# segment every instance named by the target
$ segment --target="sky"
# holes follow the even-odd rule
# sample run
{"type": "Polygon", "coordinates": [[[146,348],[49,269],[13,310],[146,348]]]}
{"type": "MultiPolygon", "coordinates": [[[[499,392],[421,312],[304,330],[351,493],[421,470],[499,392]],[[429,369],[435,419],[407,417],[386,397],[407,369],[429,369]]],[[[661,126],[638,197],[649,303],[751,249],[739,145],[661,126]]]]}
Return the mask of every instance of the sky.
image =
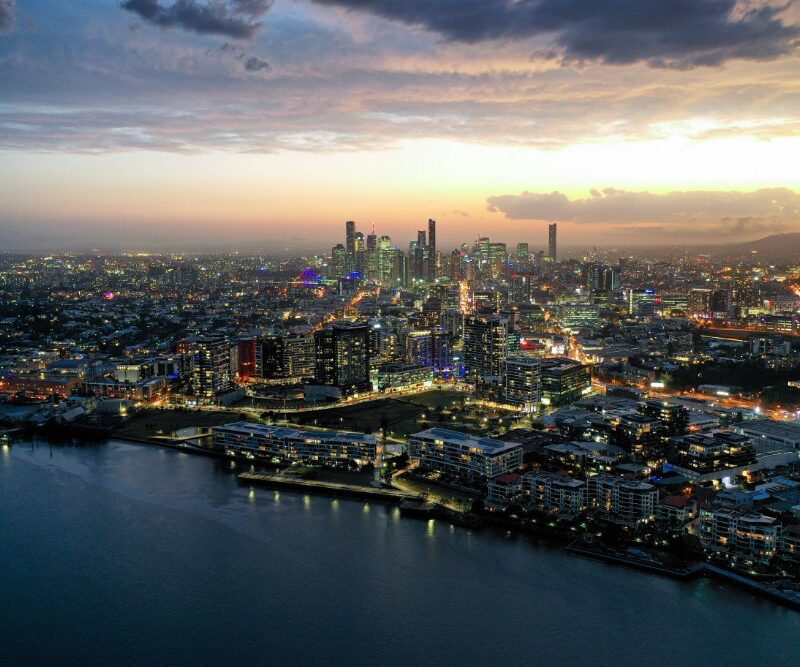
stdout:
{"type": "Polygon", "coordinates": [[[437,220],[441,250],[484,236],[545,248],[548,222],[559,222],[559,243],[572,246],[676,245],[739,242],[800,229],[800,0],[0,0],[0,250],[224,247],[320,250],[344,239],[344,220],[355,219],[360,231],[388,234],[403,248],[431,216],[437,220]]]}

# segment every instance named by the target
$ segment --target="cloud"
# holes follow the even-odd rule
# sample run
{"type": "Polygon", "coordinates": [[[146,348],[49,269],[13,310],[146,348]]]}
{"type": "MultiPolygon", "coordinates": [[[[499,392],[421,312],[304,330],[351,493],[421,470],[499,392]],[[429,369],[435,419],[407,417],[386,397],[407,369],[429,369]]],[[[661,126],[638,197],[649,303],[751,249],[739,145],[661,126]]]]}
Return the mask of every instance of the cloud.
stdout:
{"type": "Polygon", "coordinates": [[[167,28],[179,28],[201,34],[221,35],[236,39],[249,39],[255,36],[262,24],[256,20],[265,14],[272,6],[272,0],[185,0],[176,0],[170,5],[162,4],[161,0],[124,0],[121,4],[121,8],[136,14],[145,21],[157,26],[167,28]]]}
{"type": "Polygon", "coordinates": [[[686,69],[698,66],[716,66],[732,59],[767,60],[794,52],[800,38],[800,26],[784,22],[782,15],[786,6],[728,0],[553,0],[367,0],[312,0],[318,4],[337,6],[368,13],[438,33],[448,41],[475,43],[490,40],[521,40],[540,37],[552,39],[551,57],[558,53],[567,61],[598,61],[615,64],[645,62],[652,66],[686,69]]]}
{"type": "Polygon", "coordinates": [[[265,60],[257,56],[249,54],[240,47],[226,42],[219,48],[220,52],[230,57],[234,60],[241,63],[247,72],[268,72],[272,69],[269,63],[265,60]]]}
{"type": "Polygon", "coordinates": [[[268,62],[258,57],[254,56],[249,56],[244,62],[244,66],[247,71],[255,72],[260,71],[269,71],[271,68],[268,62]]]}
{"type": "Polygon", "coordinates": [[[15,19],[14,20],[15,10],[15,0],[0,0],[0,33],[9,31],[13,28],[15,19]]]}
{"type": "Polygon", "coordinates": [[[768,188],[750,192],[734,191],[677,191],[661,194],[607,188],[601,191],[593,189],[587,198],[571,199],[561,192],[542,193],[524,192],[520,195],[506,195],[490,197],[487,201],[489,211],[503,213],[507,218],[517,220],[552,220],[585,224],[613,224],[632,227],[646,223],[650,223],[703,232],[718,228],[728,232],[744,232],[778,230],[800,222],[800,193],[787,188],[768,188]]]}

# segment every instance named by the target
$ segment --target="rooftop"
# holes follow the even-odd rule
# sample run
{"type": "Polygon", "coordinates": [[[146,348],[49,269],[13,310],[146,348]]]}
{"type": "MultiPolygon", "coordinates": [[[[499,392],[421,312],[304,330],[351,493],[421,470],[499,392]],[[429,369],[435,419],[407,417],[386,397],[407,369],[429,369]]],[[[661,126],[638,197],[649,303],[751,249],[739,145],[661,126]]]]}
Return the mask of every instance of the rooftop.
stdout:
{"type": "Polygon", "coordinates": [[[214,427],[215,431],[219,430],[232,431],[247,434],[258,434],[280,438],[295,439],[313,439],[357,443],[378,444],[375,435],[339,431],[307,430],[242,421],[214,427]]]}
{"type": "Polygon", "coordinates": [[[456,441],[466,446],[483,450],[488,453],[497,453],[521,447],[520,443],[502,441],[489,438],[482,438],[461,432],[443,428],[434,427],[417,433],[409,435],[409,438],[430,438],[442,440],[456,441]]]}

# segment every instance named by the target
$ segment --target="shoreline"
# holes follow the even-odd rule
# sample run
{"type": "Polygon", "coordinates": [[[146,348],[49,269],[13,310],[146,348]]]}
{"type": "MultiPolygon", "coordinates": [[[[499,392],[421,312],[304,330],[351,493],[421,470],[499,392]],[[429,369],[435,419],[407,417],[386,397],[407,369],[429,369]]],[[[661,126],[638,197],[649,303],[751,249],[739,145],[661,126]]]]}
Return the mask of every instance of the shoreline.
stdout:
{"type": "MultiPolygon", "coordinates": [[[[658,562],[610,551],[612,547],[605,545],[603,549],[590,548],[573,539],[565,548],[562,543],[570,536],[527,529],[523,525],[501,520],[493,520],[485,514],[459,513],[440,504],[426,502],[422,496],[383,485],[379,487],[315,480],[305,480],[277,474],[247,472],[235,474],[239,484],[250,483],[300,494],[309,492],[352,500],[364,499],[398,505],[402,517],[446,521],[454,526],[475,530],[486,525],[510,532],[541,538],[553,543],[560,542],[565,553],[575,556],[607,563],[688,582],[701,576],[718,579],[789,609],[800,612],[800,591],[796,594],[771,587],[732,571],[698,560],[682,570],[669,568],[658,562]]],[[[113,440],[150,447],[156,446],[180,452],[246,463],[253,465],[253,461],[202,448],[192,444],[139,437],[108,435],[98,443],[107,444],[113,440]]]]}

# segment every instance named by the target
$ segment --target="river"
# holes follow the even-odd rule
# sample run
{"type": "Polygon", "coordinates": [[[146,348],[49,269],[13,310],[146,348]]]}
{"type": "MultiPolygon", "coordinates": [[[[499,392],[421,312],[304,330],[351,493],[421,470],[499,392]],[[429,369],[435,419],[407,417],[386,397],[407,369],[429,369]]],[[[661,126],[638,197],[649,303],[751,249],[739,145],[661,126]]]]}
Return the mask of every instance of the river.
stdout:
{"type": "Polygon", "coordinates": [[[490,531],[476,533],[442,524],[400,518],[396,510],[386,506],[238,486],[229,462],[145,446],[112,442],[78,447],[17,443],[0,452],[0,662],[7,664],[214,664],[253,661],[286,664],[494,664],[691,665],[695,664],[760,665],[796,662],[800,641],[800,614],[714,581],[681,582],[579,558],[521,537],[505,538],[490,531]]]}

